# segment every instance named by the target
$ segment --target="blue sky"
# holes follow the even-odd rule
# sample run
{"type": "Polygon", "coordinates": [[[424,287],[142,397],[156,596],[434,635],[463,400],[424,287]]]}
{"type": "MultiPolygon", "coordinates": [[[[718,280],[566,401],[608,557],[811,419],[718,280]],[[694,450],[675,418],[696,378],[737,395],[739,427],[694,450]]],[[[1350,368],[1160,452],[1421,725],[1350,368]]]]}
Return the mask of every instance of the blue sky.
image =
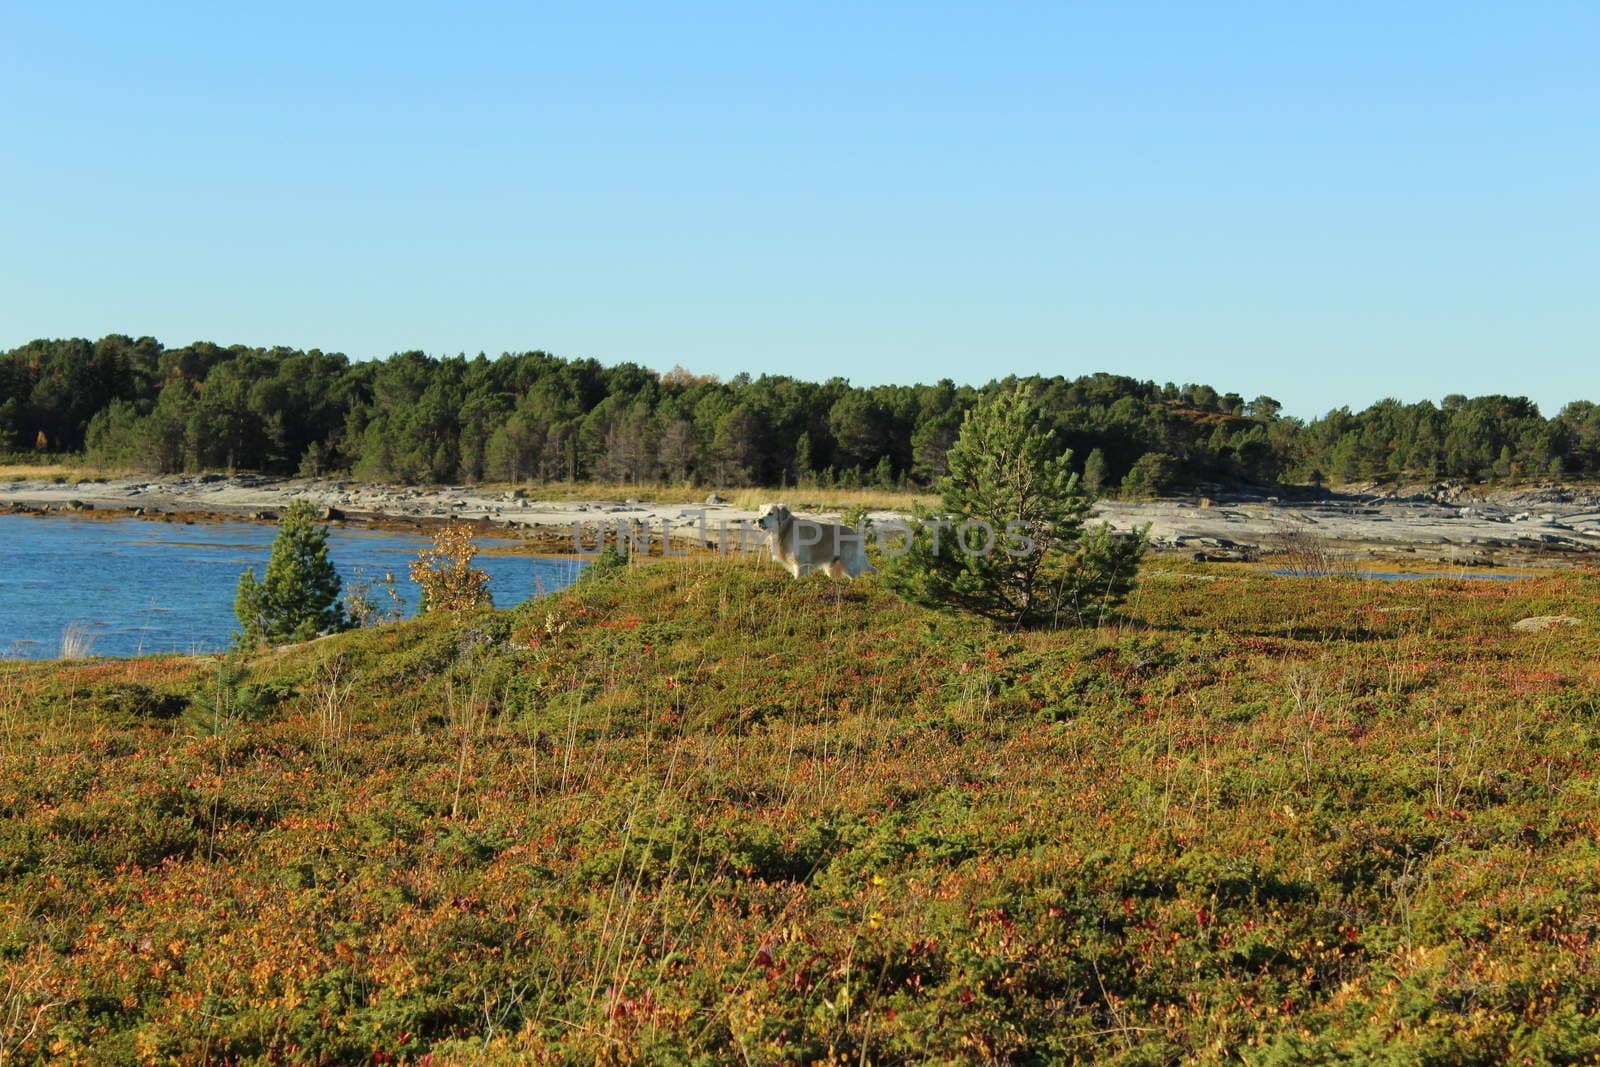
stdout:
{"type": "Polygon", "coordinates": [[[0,346],[42,336],[152,334],[173,345],[195,340],[318,347],[367,358],[413,347],[443,353],[533,349],[729,375],[744,370],[871,383],[1102,370],[1277,396],[1293,414],[1455,392],[1527,394],[1548,411],[1600,390],[1600,4],[1336,3],[425,5],[21,4],[0,9],[0,346]]]}

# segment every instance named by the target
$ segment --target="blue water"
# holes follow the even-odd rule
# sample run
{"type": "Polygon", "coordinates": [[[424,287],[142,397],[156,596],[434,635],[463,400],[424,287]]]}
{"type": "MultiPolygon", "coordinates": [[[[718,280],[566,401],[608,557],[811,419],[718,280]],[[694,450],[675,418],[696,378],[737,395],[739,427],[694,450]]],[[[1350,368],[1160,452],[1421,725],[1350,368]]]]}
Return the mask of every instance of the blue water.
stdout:
{"type": "MultiPolygon", "coordinates": [[[[0,657],[49,658],[59,655],[63,631],[70,625],[82,626],[93,638],[93,656],[126,656],[166,652],[201,653],[226,649],[237,626],[232,607],[239,576],[248,566],[263,574],[274,532],[273,526],[235,523],[183,525],[137,520],[91,521],[0,515],[0,657]]],[[[407,565],[430,540],[416,535],[336,528],[329,532],[330,554],[348,588],[353,581],[375,581],[392,571],[410,614],[419,602],[419,589],[407,578],[407,565]]],[[[570,585],[582,564],[573,560],[479,555],[477,565],[491,576],[490,589],[498,606],[505,607],[570,585]]],[[[380,607],[388,607],[382,590],[373,590],[380,607]]]]}
{"type": "MultiPolygon", "coordinates": [[[[1468,572],[1440,573],[1422,573],[1367,571],[1355,571],[1343,576],[1356,578],[1389,581],[1428,580],[1481,580],[1498,581],[1531,580],[1540,576],[1529,574],[1480,573],[1468,572]]],[[[1281,568],[1270,570],[1271,574],[1283,576],[1306,576],[1292,569],[1281,568]]]]}

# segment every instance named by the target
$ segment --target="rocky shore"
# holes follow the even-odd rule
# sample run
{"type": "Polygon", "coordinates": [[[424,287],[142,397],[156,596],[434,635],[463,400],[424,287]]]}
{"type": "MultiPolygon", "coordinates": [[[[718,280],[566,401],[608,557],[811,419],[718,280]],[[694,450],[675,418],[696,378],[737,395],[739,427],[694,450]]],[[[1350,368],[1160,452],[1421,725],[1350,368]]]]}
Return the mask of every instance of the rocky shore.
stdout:
{"type": "Polygon", "coordinates": [[[1561,492],[1505,492],[1453,503],[1420,497],[1397,498],[1345,496],[1315,501],[1282,500],[1107,502],[1098,511],[1119,530],[1149,523],[1152,542],[1159,549],[1190,552],[1198,558],[1217,560],[1254,559],[1275,553],[1324,552],[1338,558],[1432,564],[1455,567],[1569,563],[1600,548],[1600,501],[1590,498],[1556,499],[1561,492]]]}
{"type": "MultiPolygon", "coordinates": [[[[1572,562],[1600,548],[1600,493],[1555,485],[1483,492],[1446,484],[1403,494],[1373,489],[1297,499],[1244,495],[1187,498],[1145,502],[1105,501],[1096,514],[1121,532],[1148,524],[1156,551],[1216,561],[1252,560],[1315,545],[1317,551],[1352,560],[1381,560],[1456,567],[1572,562]]],[[[0,484],[0,509],[21,512],[135,516],[172,521],[231,519],[271,521],[294,500],[309,500],[326,521],[420,530],[444,521],[471,521],[537,544],[549,551],[570,550],[573,528],[629,523],[688,539],[726,529],[734,542],[756,513],[721,502],[657,503],[632,500],[540,501],[535,490],[492,491],[466,487],[402,487],[329,480],[288,480],[249,476],[202,475],[78,482],[19,481],[0,484]]],[[[798,510],[807,507],[804,489],[781,494],[798,510]]]]}

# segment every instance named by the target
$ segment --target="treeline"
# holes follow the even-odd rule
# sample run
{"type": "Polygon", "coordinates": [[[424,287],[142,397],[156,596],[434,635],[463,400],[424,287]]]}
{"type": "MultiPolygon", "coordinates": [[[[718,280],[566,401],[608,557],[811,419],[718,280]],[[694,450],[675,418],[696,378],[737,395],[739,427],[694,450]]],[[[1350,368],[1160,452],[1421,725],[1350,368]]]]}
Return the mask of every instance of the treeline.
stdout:
{"type": "MultiPolygon", "coordinates": [[[[979,389],[946,381],[925,385],[855,387],[838,378],[819,383],[778,376],[716,378],[556,357],[543,352],[437,359],[415,351],[363,363],[323,351],[196,344],[170,350],[151,338],[36,340],[0,355],[0,449],[82,453],[93,463],[164,473],[224,469],[308,476],[341,473],[372,481],[433,482],[604,480],[633,483],[892,485],[929,483],[944,472],[945,453],[978,396],[1016,380],[1010,377],[979,389]]],[[[1093,487],[1135,493],[1160,492],[1194,482],[1309,483],[1403,476],[1481,480],[1518,474],[1585,475],[1600,473],[1600,407],[1575,402],[1549,420],[1527,398],[1449,396],[1441,404],[1383,401],[1356,414],[1343,408],[1308,423],[1282,416],[1275,400],[1104,374],[1037,379],[1039,404],[1093,487]]]]}

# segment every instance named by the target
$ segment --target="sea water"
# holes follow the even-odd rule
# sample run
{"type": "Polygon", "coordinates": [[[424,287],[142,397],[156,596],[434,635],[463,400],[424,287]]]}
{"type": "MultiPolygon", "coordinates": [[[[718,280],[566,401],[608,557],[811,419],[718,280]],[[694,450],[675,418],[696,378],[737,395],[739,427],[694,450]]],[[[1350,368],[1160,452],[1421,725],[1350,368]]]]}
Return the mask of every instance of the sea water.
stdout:
{"type": "MultiPolygon", "coordinates": [[[[238,625],[232,608],[239,576],[248,567],[263,575],[275,527],[242,523],[172,524],[135,519],[96,520],[0,515],[0,657],[49,658],[60,655],[63,636],[70,627],[85,634],[96,657],[225,651],[238,625]]],[[[346,584],[378,581],[391,572],[409,615],[416,611],[420,591],[407,575],[408,565],[431,540],[414,534],[335,528],[329,532],[330,556],[346,584]]],[[[571,584],[583,564],[576,560],[480,555],[475,564],[491,576],[490,590],[498,606],[510,606],[571,584]]],[[[390,606],[387,596],[375,588],[372,595],[382,609],[390,606]]]]}

